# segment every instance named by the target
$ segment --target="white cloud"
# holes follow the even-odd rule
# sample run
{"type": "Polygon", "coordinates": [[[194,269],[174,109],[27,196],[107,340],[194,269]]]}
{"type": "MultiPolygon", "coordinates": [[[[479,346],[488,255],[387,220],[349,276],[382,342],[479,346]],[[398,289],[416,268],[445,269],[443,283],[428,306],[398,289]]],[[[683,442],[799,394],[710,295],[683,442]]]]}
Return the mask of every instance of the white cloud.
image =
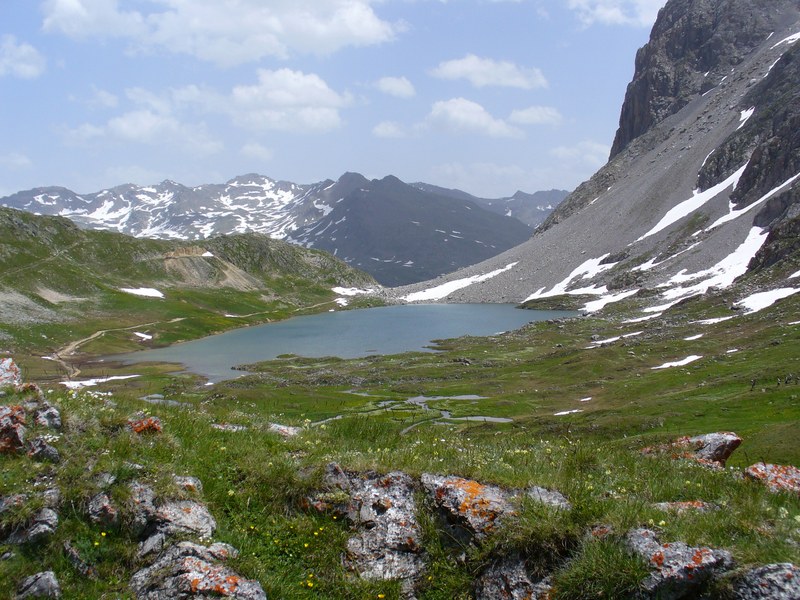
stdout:
{"type": "Polygon", "coordinates": [[[240,152],[244,156],[262,161],[270,161],[274,156],[274,151],[256,142],[246,143],[242,148],[240,152]]]}
{"type": "Polygon", "coordinates": [[[502,120],[494,118],[484,107],[477,103],[463,98],[454,98],[449,100],[435,102],[428,117],[428,122],[436,126],[449,131],[478,133],[492,137],[522,137],[522,131],[509,125],[502,120]]]}
{"type": "Polygon", "coordinates": [[[294,53],[328,55],[344,47],[372,45],[392,40],[400,29],[398,25],[381,20],[372,9],[373,0],[271,0],[267,2],[260,0],[159,0],[150,6],[139,4],[139,11],[122,11],[117,0],[47,0],[43,6],[45,31],[59,31],[73,38],[94,36],[105,37],[128,37],[139,47],[162,47],[176,53],[185,54],[223,66],[231,66],[270,57],[285,58],[294,53]]]}
{"type": "Polygon", "coordinates": [[[560,146],[552,149],[550,153],[557,158],[580,165],[589,167],[598,168],[606,164],[610,151],[610,146],[589,140],[585,140],[571,146],[560,146]]]}
{"type": "Polygon", "coordinates": [[[58,31],[74,38],[84,38],[93,36],[106,37],[129,37],[143,34],[145,30],[145,20],[142,14],[134,11],[120,11],[117,0],[46,0],[41,7],[44,15],[43,29],[49,32],[58,31]]]}
{"type": "Polygon", "coordinates": [[[11,152],[4,154],[0,154],[0,167],[1,167],[11,170],[20,170],[30,168],[32,165],[32,161],[27,156],[17,152],[11,152]]]}
{"type": "Polygon", "coordinates": [[[233,118],[239,125],[264,130],[279,130],[299,132],[321,132],[338,128],[341,124],[339,109],[348,105],[351,100],[348,95],[335,92],[317,74],[307,74],[289,69],[271,70],[259,69],[258,74],[258,83],[254,85],[242,85],[234,87],[231,94],[229,109],[233,118]]]}
{"type": "Polygon", "coordinates": [[[416,93],[413,84],[405,77],[383,77],[375,83],[376,88],[385,93],[396,97],[405,98],[413,97],[416,93]]]}
{"type": "Polygon", "coordinates": [[[430,74],[438,78],[454,80],[459,79],[466,79],[475,87],[495,86],[512,87],[527,89],[547,88],[548,82],[539,68],[524,68],[507,61],[497,61],[468,54],[464,58],[441,62],[430,74]]]}
{"type": "Polygon", "coordinates": [[[567,0],[568,8],[576,12],[578,17],[584,25],[589,26],[597,23],[609,25],[625,25],[641,27],[649,27],[654,23],[659,10],[667,0],[567,0]]]}
{"type": "Polygon", "coordinates": [[[22,79],[33,79],[44,73],[46,62],[44,56],[30,44],[24,43],[18,43],[15,37],[11,35],[3,35],[0,39],[0,77],[9,74],[22,79]]]}
{"type": "Polygon", "coordinates": [[[92,89],[92,97],[89,101],[90,106],[101,108],[116,108],[119,103],[118,97],[112,93],[102,89],[97,88],[93,86],[92,89]]]}
{"type": "Polygon", "coordinates": [[[511,122],[523,125],[557,125],[564,119],[556,108],[545,106],[532,106],[525,109],[514,110],[511,114],[509,118],[511,122]]]}
{"type": "Polygon", "coordinates": [[[376,125],[372,130],[373,135],[380,138],[402,138],[406,136],[406,133],[403,127],[398,123],[390,121],[385,121],[376,125]]]}

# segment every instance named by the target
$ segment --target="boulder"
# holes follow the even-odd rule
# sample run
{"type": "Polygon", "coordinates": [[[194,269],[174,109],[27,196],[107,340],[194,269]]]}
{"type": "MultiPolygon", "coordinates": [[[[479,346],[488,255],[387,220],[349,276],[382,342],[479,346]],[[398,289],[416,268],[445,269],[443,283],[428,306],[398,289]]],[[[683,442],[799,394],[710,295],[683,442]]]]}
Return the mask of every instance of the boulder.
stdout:
{"type": "Polygon", "coordinates": [[[268,427],[268,431],[275,433],[287,438],[297,436],[302,430],[302,428],[274,423],[270,423],[268,427]]]}
{"type": "Polygon", "coordinates": [[[30,521],[12,532],[7,541],[9,543],[18,545],[27,544],[36,544],[45,540],[53,535],[58,525],[58,516],[56,512],[49,508],[41,508],[33,517],[30,521]]]}
{"type": "Polygon", "coordinates": [[[25,445],[26,423],[24,407],[17,405],[12,406],[0,406],[0,453],[13,453],[21,451],[25,445]]]}
{"type": "Polygon", "coordinates": [[[155,492],[148,486],[136,481],[132,481],[129,486],[131,492],[129,502],[129,509],[133,516],[131,525],[134,535],[139,536],[143,535],[150,524],[153,522],[156,511],[155,500],[155,492]]]}
{"type": "Polygon", "coordinates": [[[455,476],[443,476],[423,473],[421,480],[425,492],[442,517],[445,528],[452,537],[463,544],[467,544],[473,541],[481,542],[495,530],[504,516],[515,514],[510,500],[514,495],[498,487],[455,476]]]}
{"type": "MultiPolygon", "coordinates": [[[[415,492],[417,488],[413,479],[405,473],[393,472],[383,475],[372,473],[358,473],[345,471],[334,463],[326,468],[325,485],[345,494],[335,506],[354,525],[356,532],[347,542],[346,565],[358,573],[362,578],[372,580],[400,580],[404,595],[409,598],[424,569],[424,559],[422,549],[422,533],[416,517],[415,492]]],[[[310,505],[318,509],[329,509],[333,505],[325,499],[311,498],[310,505]]],[[[330,498],[330,494],[323,493],[323,497],[330,498]]]]}
{"type": "Polygon", "coordinates": [[[12,358],[9,357],[0,359],[0,387],[9,386],[16,386],[21,384],[22,379],[20,370],[12,358]]]}
{"type": "Polygon", "coordinates": [[[642,454],[668,454],[675,459],[686,459],[693,460],[705,466],[716,468],[724,467],[726,460],[743,441],[734,433],[730,432],[717,432],[690,437],[684,436],[667,444],[643,448],[642,454]]]}
{"type": "Polygon", "coordinates": [[[128,420],[128,428],[132,431],[138,434],[153,433],[160,433],[163,429],[162,423],[158,417],[153,416],[137,417],[133,417],[128,420]]]}
{"type": "Polygon", "coordinates": [[[62,597],[60,586],[53,571],[46,571],[37,573],[26,578],[19,584],[17,591],[16,599],[21,600],[29,598],[51,598],[56,599],[62,597]]]}
{"type": "Polygon", "coordinates": [[[800,495],[800,469],[790,465],[778,465],[766,463],[757,463],[745,469],[745,476],[754,480],[760,481],[767,485],[772,492],[787,492],[800,495]]]}
{"type": "Polygon", "coordinates": [[[551,490],[537,486],[533,486],[524,491],[525,496],[535,501],[563,510],[571,510],[572,506],[565,496],[556,490],[551,490]]]}
{"type": "Polygon", "coordinates": [[[216,529],[216,521],[205,506],[195,501],[172,501],[159,506],[153,517],[157,524],[157,529],[169,536],[181,534],[196,535],[200,537],[211,537],[216,529]]]}
{"type": "Polygon", "coordinates": [[[53,429],[61,429],[62,425],[61,416],[57,408],[45,401],[40,407],[35,410],[34,415],[34,422],[38,425],[53,429]]]}
{"type": "Polygon", "coordinates": [[[203,488],[202,483],[198,478],[190,476],[181,476],[175,475],[173,478],[176,486],[186,491],[199,494],[202,493],[203,488]]]}
{"type": "Polygon", "coordinates": [[[550,598],[551,586],[548,579],[534,582],[526,570],[524,560],[518,557],[510,557],[493,564],[482,573],[474,583],[474,595],[476,600],[495,600],[499,599],[516,600],[546,600],[550,598]]]}
{"type": "Polygon", "coordinates": [[[234,571],[219,563],[236,552],[230,546],[223,544],[214,544],[208,547],[188,542],[181,542],[169,548],[152,564],[136,572],[131,579],[130,586],[136,600],[179,600],[193,598],[211,598],[221,597],[242,600],[266,600],[266,595],[258,582],[241,577],[234,571]]]}
{"type": "Polygon", "coordinates": [[[653,506],[655,509],[667,512],[674,512],[680,514],[690,512],[708,512],[719,509],[719,506],[703,501],[697,500],[695,501],[679,501],[655,503],[653,506]]]}
{"type": "Polygon", "coordinates": [[[651,575],[641,584],[648,598],[663,600],[677,600],[696,590],[716,574],[732,567],[732,557],[727,551],[703,547],[690,547],[682,542],[660,543],[655,532],[647,529],[636,529],[629,532],[627,538],[628,547],[647,561],[651,568],[651,575]]]}
{"type": "Polygon", "coordinates": [[[28,455],[35,460],[41,462],[46,462],[59,463],[61,459],[60,455],[57,449],[49,444],[44,437],[37,437],[28,444],[28,455]]]}
{"type": "Polygon", "coordinates": [[[737,600],[795,600],[800,598],[800,568],[790,563],[781,563],[761,566],[753,569],[744,574],[734,585],[734,593],[733,597],[737,600]]]}
{"type": "Polygon", "coordinates": [[[88,504],[88,516],[90,521],[96,524],[108,526],[116,525],[119,521],[119,512],[112,502],[110,497],[104,492],[100,492],[92,497],[88,504]]]}

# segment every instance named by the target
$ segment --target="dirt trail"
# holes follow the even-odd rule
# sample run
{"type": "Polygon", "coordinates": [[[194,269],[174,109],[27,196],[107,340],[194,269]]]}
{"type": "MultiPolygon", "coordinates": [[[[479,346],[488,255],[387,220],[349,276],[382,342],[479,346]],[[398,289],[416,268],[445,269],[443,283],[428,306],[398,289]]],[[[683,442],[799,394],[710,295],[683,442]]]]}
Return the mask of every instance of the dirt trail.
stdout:
{"type": "MultiPolygon", "coordinates": [[[[65,369],[69,378],[77,377],[81,371],[77,367],[67,362],[66,357],[74,355],[78,348],[89,341],[96,339],[109,332],[122,331],[127,331],[155,325],[162,323],[164,321],[153,321],[155,322],[144,323],[131,326],[116,328],[111,328],[97,331],[87,337],[71,342],[53,354],[53,359],[65,369]]],[[[185,320],[185,317],[177,317],[166,322],[173,323],[185,320]]]]}

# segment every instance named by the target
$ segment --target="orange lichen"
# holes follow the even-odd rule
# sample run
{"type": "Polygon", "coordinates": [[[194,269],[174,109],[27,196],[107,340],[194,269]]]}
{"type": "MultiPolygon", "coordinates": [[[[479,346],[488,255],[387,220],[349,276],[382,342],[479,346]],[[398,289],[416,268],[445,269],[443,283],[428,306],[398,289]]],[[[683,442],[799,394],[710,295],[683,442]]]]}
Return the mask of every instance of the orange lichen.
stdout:
{"type": "Polygon", "coordinates": [[[651,556],[651,562],[655,565],[660,568],[663,566],[665,559],[664,555],[660,550],[651,556]]]}
{"type": "Polygon", "coordinates": [[[150,432],[155,433],[162,431],[162,426],[160,420],[156,417],[149,417],[142,419],[129,421],[129,424],[132,430],[136,433],[146,433],[150,432]]]}

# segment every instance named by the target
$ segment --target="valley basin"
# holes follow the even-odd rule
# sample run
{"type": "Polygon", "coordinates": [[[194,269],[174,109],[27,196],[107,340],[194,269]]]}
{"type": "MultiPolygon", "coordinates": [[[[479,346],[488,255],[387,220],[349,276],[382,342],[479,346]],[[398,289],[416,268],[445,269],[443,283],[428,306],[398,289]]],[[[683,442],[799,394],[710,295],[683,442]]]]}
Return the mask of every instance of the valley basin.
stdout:
{"type": "Polygon", "coordinates": [[[270,360],[289,354],[312,358],[328,357],[353,358],[413,351],[434,351],[431,345],[434,340],[470,336],[486,336],[517,329],[528,323],[573,316],[578,313],[563,311],[524,310],[510,304],[407,304],[306,315],[282,321],[237,329],[216,335],[167,347],[107,357],[128,364],[144,362],[163,362],[184,364],[186,370],[207,377],[211,383],[242,376],[243,371],[233,370],[233,366],[270,360]]]}

